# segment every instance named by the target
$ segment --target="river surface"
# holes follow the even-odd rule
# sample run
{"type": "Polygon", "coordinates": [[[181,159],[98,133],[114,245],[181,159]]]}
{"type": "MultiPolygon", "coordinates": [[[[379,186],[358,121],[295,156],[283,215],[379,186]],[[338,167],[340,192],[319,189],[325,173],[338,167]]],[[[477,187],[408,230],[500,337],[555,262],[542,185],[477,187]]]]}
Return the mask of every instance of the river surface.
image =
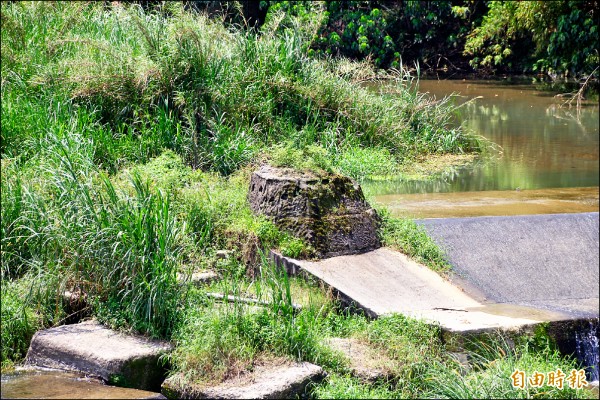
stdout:
{"type": "Polygon", "coordinates": [[[531,84],[507,84],[495,81],[438,80],[420,80],[418,90],[438,99],[452,95],[454,103],[460,111],[459,122],[467,129],[490,140],[498,149],[489,157],[482,159],[468,167],[454,169],[434,180],[422,182],[369,182],[362,184],[366,192],[374,196],[374,201],[386,204],[395,215],[423,218],[534,214],[598,211],[599,185],[599,108],[597,102],[587,102],[579,109],[564,104],[564,98],[554,97],[556,93],[544,91],[531,84]]]}
{"type": "Polygon", "coordinates": [[[1,374],[0,399],[120,399],[166,399],[161,394],[147,391],[106,385],[100,381],[75,373],[41,368],[39,369],[23,369],[10,373],[1,374]]]}

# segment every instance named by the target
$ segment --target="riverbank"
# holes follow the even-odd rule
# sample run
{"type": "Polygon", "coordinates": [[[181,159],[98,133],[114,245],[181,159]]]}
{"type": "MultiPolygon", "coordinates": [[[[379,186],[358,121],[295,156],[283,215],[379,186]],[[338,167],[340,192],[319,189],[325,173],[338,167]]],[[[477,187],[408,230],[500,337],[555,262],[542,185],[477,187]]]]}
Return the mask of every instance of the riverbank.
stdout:
{"type": "MultiPolygon", "coordinates": [[[[479,152],[481,142],[451,123],[451,109],[409,91],[411,75],[397,75],[395,94],[373,93],[356,85],[351,72],[341,71],[338,60],[317,60],[307,56],[304,44],[312,29],[310,24],[279,32],[266,28],[260,36],[187,12],[170,2],[168,14],[146,12],[134,5],[105,6],[100,3],[38,3],[2,3],[2,58],[2,369],[21,362],[34,331],[92,316],[111,327],[170,340],[176,347],[170,359],[172,374],[181,373],[196,383],[217,382],[252,368],[263,360],[276,357],[319,363],[331,373],[331,378],[313,390],[320,397],[352,397],[351,387],[371,396],[418,397],[428,392],[437,397],[448,385],[466,383],[472,392],[492,384],[504,371],[495,371],[493,365],[570,369],[575,361],[559,357],[546,342],[533,349],[528,339],[512,353],[501,349],[490,356],[488,363],[458,379],[453,372],[457,365],[445,349],[435,328],[400,316],[374,321],[341,311],[335,299],[317,285],[289,278],[273,267],[262,252],[273,247],[292,257],[311,257],[309,246],[251,213],[246,200],[251,170],[262,163],[343,173],[358,179],[387,174],[422,157],[479,152]],[[342,356],[320,342],[324,337],[356,337],[392,357],[397,378],[392,382],[363,383],[349,376],[342,356]],[[207,293],[254,296],[273,305],[255,312],[238,306],[219,306],[207,293]],[[179,282],[176,276],[211,270],[219,274],[220,280],[201,287],[179,282]],[[63,304],[63,293],[68,290],[85,298],[84,307],[75,313],[63,304]],[[295,315],[291,303],[304,302],[302,311],[295,315]],[[481,375],[487,384],[474,383],[481,375]]],[[[440,254],[423,251],[427,240],[411,221],[388,219],[386,235],[406,251],[438,263],[440,254]]],[[[583,396],[582,391],[551,391],[552,396],[583,396]]]]}

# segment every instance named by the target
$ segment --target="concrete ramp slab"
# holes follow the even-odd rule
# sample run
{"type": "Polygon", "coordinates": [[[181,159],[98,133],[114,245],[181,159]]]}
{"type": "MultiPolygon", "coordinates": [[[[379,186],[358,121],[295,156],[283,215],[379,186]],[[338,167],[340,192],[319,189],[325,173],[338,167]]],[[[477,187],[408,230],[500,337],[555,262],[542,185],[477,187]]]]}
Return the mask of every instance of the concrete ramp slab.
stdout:
{"type": "Polygon", "coordinates": [[[411,260],[403,254],[386,248],[381,249],[358,255],[341,256],[314,262],[298,261],[301,268],[334,287],[337,291],[351,299],[371,315],[376,316],[394,312],[408,312],[420,310],[449,309],[462,309],[481,305],[458,288],[450,284],[435,272],[411,260]]]}
{"type": "Polygon", "coordinates": [[[599,317],[599,256],[598,213],[532,216],[435,219],[418,221],[441,247],[445,248],[455,272],[449,279],[445,279],[426,267],[391,249],[383,248],[363,254],[335,257],[314,262],[290,259],[274,254],[275,261],[291,273],[308,273],[333,288],[346,303],[352,303],[373,318],[394,312],[439,323],[445,331],[460,333],[529,328],[541,322],[569,323],[599,317]]]}
{"type": "Polygon", "coordinates": [[[288,271],[308,273],[333,288],[346,303],[351,303],[363,310],[368,315],[375,318],[386,314],[399,313],[439,324],[446,330],[452,332],[465,332],[500,329],[517,329],[550,320],[558,321],[569,319],[569,315],[526,307],[513,308],[509,305],[495,307],[482,303],[471,296],[460,287],[455,285],[428,268],[413,261],[403,254],[386,248],[381,249],[358,255],[336,257],[313,262],[286,258],[276,255],[276,262],[286,267],[288,271]]]}
{"type": "Polygon", "coordinates": [[[597,317],[599,308],[599,213],[535,215],[502,217],[451,218],[421,220],[417,221],[447,254],[455,272],[462,279],[459,284],[478,300],[485,304],[494,303],[508,303],[566,313],[574,317],[597,317]]]}

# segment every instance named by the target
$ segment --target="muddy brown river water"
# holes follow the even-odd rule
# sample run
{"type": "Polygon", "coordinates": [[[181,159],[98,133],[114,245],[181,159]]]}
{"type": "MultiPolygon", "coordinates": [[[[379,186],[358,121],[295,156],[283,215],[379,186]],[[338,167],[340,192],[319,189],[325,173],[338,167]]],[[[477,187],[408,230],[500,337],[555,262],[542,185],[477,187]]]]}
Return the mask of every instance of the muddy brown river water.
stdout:
{"type": "Polygon", "coordinates": [[[104,384],[97,380],[75,373],[45,369],[29,369],[2,374],[1,383],[0,398],[5,399],[123,399],[166,399],[161,394],[142,390],[109,386],[104,384]]]}
{"type": "Polygon", "coordinates": [[[424,218],[585,212],[598,211],[599,205],[599,110],[597,102],[587,102],[579,109],[563,105],[565,99],[555,97],[555,93],[543,91],[530,84],[510,84],[488,81],[421,80],[419,84],[419,91],[439,99],[453,94],[454,105],[461,105],[459,118],[464,127],[496,144],[499,150],[489,159],[479,161],[468,167],[455,169],[432,181],[420,182],[372,182],[363,184],[366,193],[374,196],[375,201],[386,204],[395,215],[424,218]]]}

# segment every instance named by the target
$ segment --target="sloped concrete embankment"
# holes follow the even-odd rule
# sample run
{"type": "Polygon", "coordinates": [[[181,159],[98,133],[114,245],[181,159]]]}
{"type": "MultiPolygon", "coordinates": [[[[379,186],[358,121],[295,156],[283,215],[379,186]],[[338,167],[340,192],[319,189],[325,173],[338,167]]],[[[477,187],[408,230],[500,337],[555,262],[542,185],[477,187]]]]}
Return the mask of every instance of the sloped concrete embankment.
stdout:
{"type": "Polygon", "coordinates": [[[573,353],[575,345],[575,333],[592,323],[597,323],[599,306],[598,283],[598,213],[513,217],[489,217],[419,221],[439,245],[445,248],[456,273],[446,279],[398,252],[384,248],[358,255],[341,256],[317,261],[295,260],[272,254],[276,262],[293,274],[307,274],[317,278],[333,289],[343,301],[362,310],[373,318],[392,313],[398,313],[427,320],[441,325],[447,339],[459,341],[466,337],[499,330],[506,332],[520,333],[531,331],[541,323],[549,322],[548,331],[561,345],[563,352],[573,353]]]}
{"type": "Polygon", "coordinates": [[[566,313],[575,317],[597,317],[599,306],[599,213],[581,213],[574,214],[530,215],[526,216],[429,219],[418,221],[439,246],[445,250],[457,276],[462,279],[461,284],[475,297],[482,302],[502,304],[508,303],[566,313]]]}

